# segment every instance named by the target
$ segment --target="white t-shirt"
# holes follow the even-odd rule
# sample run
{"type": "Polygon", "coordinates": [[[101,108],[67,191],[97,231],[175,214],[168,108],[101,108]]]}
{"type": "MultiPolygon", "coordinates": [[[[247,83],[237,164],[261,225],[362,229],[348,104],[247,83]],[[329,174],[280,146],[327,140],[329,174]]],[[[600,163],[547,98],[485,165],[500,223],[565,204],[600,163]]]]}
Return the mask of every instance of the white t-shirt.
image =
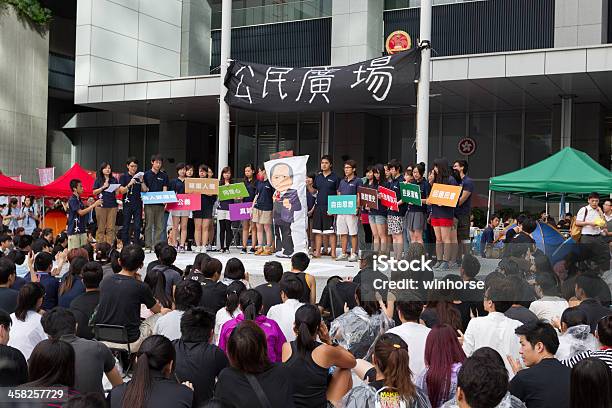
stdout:
{"type": "Polygon", "coordinates": [[[413,322],[407,322],[388,330],[387,333],[396,334],[404,340],[408,346],[409,354],[410,355],[409,364],[410,369],[413,375],[413,382],[425,368],[424,356],[426,340],[428,335],[431,330],[424,325],[413,322]]]}
{"type": "Polygon", "coordinates": [[[295,320],[295,311],[304,304],[295,299],[287,299],[284,303],[272,306],[267,313],[267,317],[277,322],[286,338],[287,342],[290,342],[296,339],[296,336],[293,329],[295,320]]]}
{"type": "MultiPolygon", "coordinates": [[[[576,218],[577,221],[586,222],[592,222],[602,217],[599,208],[595,209],[589,205],[581,208],[578,212],[576,218]],[[585,210],[587,213],[585,218],[585,210]]],[[[582,227],[582,235],[601,235],[601,228],[588,225],[582,227]]]]}
{"type": "Polygon", "coordinates": [[[225,306],[217,311],[215,319],[214,336],[214,344],[219,345],[219,336],[223,325],[228,321],[233,319],[241,313],[240,309],[236,308],[232,314],[228,313],[228,312],[225,306]]]}
{"type": "Polygon", "coordinates": [[[24,356],[26,360],[28,360],[35,346],[40,342],[47,339],[47,336],[42,327],[41,322],[41,315],[33,311],[27,311],[25,322],[20,320],[15,315],[15,313],[11,314],[12,326],[10,331],[10,335],[8,345],[20,350],[24,356]]]}
{"type": "Polygon", "coordinates": [[[542,319],[549,323],[551,323],[553,319],[560,319],[561,315],[569,306],[568,302],[563,298],[555,296],[543,296],[542,298],[531,303],[529,310],[533,312],[539,319],[542,319]]]}
{"type": "Polygon", "coordinates": [[[152,333],[165,336],[171,341],[179,339],[181,337],[180,322],[181,318],[183,315],[184,311],[174,310],[162,316],[157,320],[152,333]]]}

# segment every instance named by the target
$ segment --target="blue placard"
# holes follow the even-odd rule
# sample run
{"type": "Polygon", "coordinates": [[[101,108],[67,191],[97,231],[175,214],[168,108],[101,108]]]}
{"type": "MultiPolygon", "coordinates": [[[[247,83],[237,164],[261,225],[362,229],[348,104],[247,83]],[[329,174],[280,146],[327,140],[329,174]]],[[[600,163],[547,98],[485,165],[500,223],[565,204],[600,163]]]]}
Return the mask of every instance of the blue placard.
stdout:
{"type": "Polygon", "coordinates": [[[141,193],[141,197],[144,205],[153,204],[160,204],[173,203],[178,202],[175,191],[162,191],[160,192],[151,192],[141,193]]]}
{"type": "Polygon", "coordinates": [[[355,215],[357,210],[357,199],[356,195],[328,195],[328,214],[344,214],[355,215]]]}

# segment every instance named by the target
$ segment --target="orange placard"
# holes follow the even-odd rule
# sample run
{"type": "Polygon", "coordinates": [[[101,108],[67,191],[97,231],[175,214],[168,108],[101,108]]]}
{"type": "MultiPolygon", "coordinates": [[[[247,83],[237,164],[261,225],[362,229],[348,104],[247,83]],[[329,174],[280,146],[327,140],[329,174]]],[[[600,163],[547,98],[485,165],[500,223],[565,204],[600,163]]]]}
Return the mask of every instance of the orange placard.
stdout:
{"type": "Polygon", "coordinates": [[[185,178],[185,192],[188,194],[192,193],[208,195],[218,195],[218,187],[219,183],[218,179],[210,178],[185,178]]]}
{"type": "Polygon", "coordinates": [[[461,193],[462,187],[458,186],[436,183],[434,183],[431,191],[427,199],[427,204],[432,204],[451,207],[456,207],[461,193]]]}

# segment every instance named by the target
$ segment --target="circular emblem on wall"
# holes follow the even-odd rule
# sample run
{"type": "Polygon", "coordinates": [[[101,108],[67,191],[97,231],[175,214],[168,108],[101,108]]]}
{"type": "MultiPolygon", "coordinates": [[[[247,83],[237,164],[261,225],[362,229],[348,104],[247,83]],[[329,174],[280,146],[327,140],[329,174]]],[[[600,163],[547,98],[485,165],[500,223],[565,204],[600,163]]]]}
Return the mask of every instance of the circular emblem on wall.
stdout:
{"type": "Polygon", "coordinates": [[[475,140],[469,137],[466,137],[459,140],[458,145],[458,149],[461,155],[467,156],[471,155],[475,152],[476,148],[476,144],[475,140]]]}
{"type": "Polygon", "coordinates": [[[407,50],[411,48],[411,38],[409,34],[404,31],[399,30],[393,32],[387,37],[385,46],[388,54],[395,54],[407,50]]]}

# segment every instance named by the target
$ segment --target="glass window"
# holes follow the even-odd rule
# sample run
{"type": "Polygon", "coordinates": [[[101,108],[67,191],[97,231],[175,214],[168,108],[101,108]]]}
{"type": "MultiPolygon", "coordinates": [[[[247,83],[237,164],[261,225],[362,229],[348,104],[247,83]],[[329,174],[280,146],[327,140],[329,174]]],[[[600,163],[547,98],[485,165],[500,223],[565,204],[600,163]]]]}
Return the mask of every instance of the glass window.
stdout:
{"type": "Polygon", "coordinates": [[[308,172],[313,172],[319,170],[319,137],[320,123],[302,122],[300,125],[300,142],[299,155],[309,155],[307,167],[308,172]]]}
{"type": "Polygon", "coordinates": [[[495,171],[494,175],[502,175],[509,172],[517,170],[521,168],[521,145],[522,115],[519,111],[515,113],[503,113],[497,114],[497,122],[495,171]]]}
{"type": "Polygon", "coordinates": [[[298,150],[297,141],[297,115],[292,113],[282,113],[278,115],[279,128],[278,126],[279,140],[278,151],[283,151],[292,150],[295,154],[298,150]]]}
{"type": "Polygon", "coordinates": [[[442,156],[448,160],[451,166],[452,161],[459,157],[458,143],[466,134],[466,119],[465,114],[456,115],[452,114],[450,115],[443,115],[442,120],[442,156]]]}
{"type": "Polygon", "coordinates": [[[255,161],[256,147],[255,125],[248,125],[246,126],[238,126],[237,160],[236,165],[240,168],[248,163],[252,163],[255,161]]]}
{"type": "Polygon", "coordinates": [[[540,113],[532,112],[527,112],[525,120],[525,134],[524,157],[525,157],[524,166],[525,167],[540,161],[548,157],[552,154],[552,137],[551,132],[552,120],[550,112],[544,112],[540,113]]]}
{"type": "MultiPolygon", "coordinates": [[[[492,175],[493,145],[493,114],[472,114],[470,117],[469,137],[473,139],[476,143],[476,149],[473,154],[464,159],[468,160],[469,166],[469,173],[472,178],[482,178],[487,179],[492,175]]],[[[449,161],[455,160],[461,156],[458,147],[456,147],[456,155],[448,157],[449,161]]]]}
{"type": "Polygon", "coordinates": [[[277,144],[276,125],[272,124],[268,125],[258,125],[258,132],[257,149],[258,153],[257,162],[260,163],[270,160],[270,155],[278,151],[277,148],[277,144]]]}
{"type": "Polygon", "coordinates": [[[415,116],[392,116],[391,127],[392,148],[393,155],[397,155],[403,165],[413,164],[416,158],[415,125],[415,116]],[[401,149],[399,152],[395,149],[398,147],[401,149]]]}

